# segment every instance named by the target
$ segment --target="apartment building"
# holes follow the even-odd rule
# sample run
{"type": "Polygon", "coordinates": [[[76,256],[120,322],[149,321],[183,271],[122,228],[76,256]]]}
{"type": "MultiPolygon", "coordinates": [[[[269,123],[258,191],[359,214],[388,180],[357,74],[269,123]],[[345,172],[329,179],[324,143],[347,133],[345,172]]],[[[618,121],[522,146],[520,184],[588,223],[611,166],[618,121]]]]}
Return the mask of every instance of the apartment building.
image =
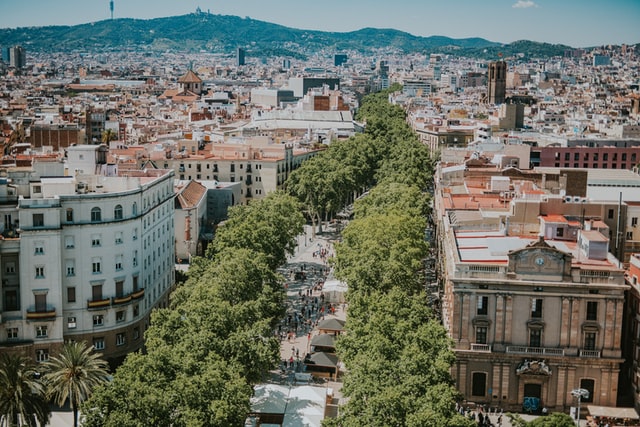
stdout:
{"type": "Polygon", "coordinates": [[[437,177],[435,208],[440,279],[442,287],[442,320],[454,344],[456,360],[451,372],[459,390],[468,401],[511,410],[535,410],[545,407],[553,411],[568,411],[576,402],[571,392],[579,387],[591,392],[582,402],[615,407],[618,393],[618,378],[622,361],[622,330],[625,293],[628,288],[620,262],[610,253],[609,210],[615,208],[615,204],[593,203],[582,197],[578,204],[545,190],[545,181],[538,178],[527,181],[494,171],[493,179],[463,168],[442,168],[437,177]]]}
{"type": "MultiPolygon", "coordinates": [[[[11,229],[13,237],[0,241],[0,275],[2,279],[0,337],[0,351],[20,351],[39,361],[46,361],[66,339],[84,340],[91,344],[111,362],[116,363],[128,353],[142,347],[143,336],[153,307],[166,306],[169,293],[174,284],[174,211],[173,172],[165,170],[127,171],[127,176],[119,176],[113,165],[106,165],[103,147],[87,145],[68,148],[68,168],[76,172],[74,176],[31,177],[28,194],[18,196],[16,213],[4,212],[6,222],[12,213],[18,220],[11,229]]],[[[16,194],[16,186],[6,179],[0,185],[6,187],[5,194],[16,194]]]]}
{"type": "Polygon", "coordinates": [[[270,138],[259,137],[247,139],[236,139],[237,143],[216,143],[208,145],[203,149],[192,155],[188,150],[182,150],[177,153],[172,153],[170,157],[155,161],[157,165],[165,169],[172,169],[180,180],[235,182],[241,182],[240,197],[240,203],[245,203],[249,200],[266,196],[270,192],[282,189],[285,182],[291,172],[296,169],[306,160],[316,155],[320,151],[316,149],[296,147],[292,144],[274,144],[270,138]]]}

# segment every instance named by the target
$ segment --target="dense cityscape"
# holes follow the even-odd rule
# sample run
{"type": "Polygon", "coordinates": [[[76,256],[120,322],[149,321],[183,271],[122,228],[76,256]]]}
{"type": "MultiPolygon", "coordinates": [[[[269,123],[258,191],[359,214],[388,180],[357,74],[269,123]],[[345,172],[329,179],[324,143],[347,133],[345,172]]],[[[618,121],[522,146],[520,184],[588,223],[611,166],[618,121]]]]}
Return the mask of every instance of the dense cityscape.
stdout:
{"type": "MultiPolygon", "coordinates": [[[[492,45],[476,56],[463,56],[448,48],[408,51],[391,46],[370,51],[286,44],[275,49],[245,45],[215,50],[141,46],[30,49],[30,42],[6,46],[0,36],[0,212],[0,425],[169,426],[569,426],[640,425],[640,85],[640,55],[635,44],[514,52],[492,45]]],[[[189,19],[214,16],[199,9],[189,19]]]]}

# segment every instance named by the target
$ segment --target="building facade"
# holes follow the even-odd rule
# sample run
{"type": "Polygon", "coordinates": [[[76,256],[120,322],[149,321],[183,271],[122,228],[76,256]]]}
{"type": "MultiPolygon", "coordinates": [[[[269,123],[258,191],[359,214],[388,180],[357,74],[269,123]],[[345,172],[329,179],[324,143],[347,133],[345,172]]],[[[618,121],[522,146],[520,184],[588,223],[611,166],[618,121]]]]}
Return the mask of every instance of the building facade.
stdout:
{"type": "MultiPolygon", "coordinates": [[[[106,359],[115,364],[127,354],[142,347],[142,339],[152,308],[168,304],[168,295],[174,284],[174,212],[173,171],[127,171],[129,176],[81,174],[74,176],[39,179],[30,183],[30,196],[18,198],[17,213],[19,224],[15,239],[0,242],[0,260],[3,289],[1,296],[0,351],[19,351],[32,356],[38,361],[45,361],[66,340],[85,340],[103,354],[106,359]]],[[[96,145],[69,149],[70,168],[78,160],[76,170],[83,170],[81,157],[88,156],[87,147],[97,151],[96,145]]]]}
{"type": "Polygon", "coordinates": [[[474,177],[460,177],[466,188],[442,181],[437,184],[436,203],[437,245],[442,296],[442,316],[444,325],[453,341],[456,358],[452,374],[459,390],[467,401],[519,411],[535,411],[545,407],[553,411],[567,411],[577,403],[571,393],[576,388],[588,389],[591,395],[582,402],[616,407],[622,350],[622,324],[627,286],[621,264],[609,251],[609,226],[601,219],[608,217],[598,212],[607,207],[583,207],[582,212],[573,205],[547,195],[521,180],[513,187],[505,176],[486,185],[474,177]],[[559,214],[566,205],[573,210],[571,214],[559,214]]]}

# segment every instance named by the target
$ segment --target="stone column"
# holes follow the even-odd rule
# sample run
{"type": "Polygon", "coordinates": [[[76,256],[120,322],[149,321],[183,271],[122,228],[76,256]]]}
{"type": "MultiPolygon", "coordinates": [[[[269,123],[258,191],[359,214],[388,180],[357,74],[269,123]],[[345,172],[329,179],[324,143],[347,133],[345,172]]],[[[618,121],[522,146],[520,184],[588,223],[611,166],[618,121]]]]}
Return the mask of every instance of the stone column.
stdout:
{"type": "Polygon", "coordinates": [[[565,395],[565,402],[569,403],[568,407],[573,405],[573,397],[571,394],[572,390],[579,387],[579,383],[576,383],[576,367],[567,367],[567,378],[566,385],[562,393],[565,395]]]}
{"type": "Polygon", "coordinates": [[[465,396],[471,395],[467,389],[467,361],[458,361],[458,388],[461,393],[465,396]]]}
{"type": "Polygon", "coordinates": [[[510,295],[506,295],[505,318],[505,335],[504,340],[505,344],[512,344],[512,332],[513,310],[513,297],[510,295]]]}
{"type": "Polygon", "coordinates": [[[569,347],[576,349],[580,347],[581,332],[580,329],[580,300],[571,300],[571,315],[569,343],[569,347]]]}
{"type": "Polygon", "coordinates": [[[571,321],[571,299],[568,297],[562,297],[562,307],[560,327],[561,327],[560,336],[560,347],[569,347],[569,333],[571,321]]]}
{"type": "Polygon", "coordinates": [[[493,395],[497,396],[499,400],[501,397],[501,390],[502,370],[502,365],[497,362],[493,364],[492,381],[492,394],[490,398],[493,402],[493,395]]]}
{"type": "Polygon", "coordinates": [[[511,365],[508,363],[502,363],[502,381],[501,385],[500,396],[501,401],[509,400],[509,391],[511,375],[516,375],[511,369],[511,365]]]}
{"type": "Polygon", "coordinates": [[[566,367],[557,367],[557,383],[556,400],[555,405],[557,409],[565,406],[565,400],[567,395],[566,391],[567,387],[566,380],[567,382],[567,371],[566,367]]]}
{"type": "Polygon", "coordinates": [[[494,347],[496,343],[502,344],[504,341],[504,296],[499,294],[496,297],[496,309],[494,333],[494,347]]]}
{"type": "Polygon", "coordinates": [[[612,349],[614,341],[615,331],[614,329],[615,325],[615,304],[614,300],[610,299],[605,299],[605,312],[603,326],[604,337],[603,344],[603,348],[612,349]]]}

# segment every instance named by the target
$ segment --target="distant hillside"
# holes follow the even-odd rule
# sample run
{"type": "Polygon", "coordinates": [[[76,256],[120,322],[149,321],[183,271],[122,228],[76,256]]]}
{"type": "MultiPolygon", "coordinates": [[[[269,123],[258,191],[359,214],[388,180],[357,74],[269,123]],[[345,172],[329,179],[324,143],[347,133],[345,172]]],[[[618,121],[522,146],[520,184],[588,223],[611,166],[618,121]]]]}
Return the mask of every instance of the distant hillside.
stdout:
{"type": "Polygon", "coordinates": [[[130,49],[144,49],[156,51],[173,51],[192,52],[205,51],[230,54],[238,47],[245,47],[251,56],[259,57],[276,55],[301,58],[323,49],[338,51],[354,50],[366,53],[394,50],[399,52],[450,53],[480,57],[488,55],[494,58],[498,51],[507,56],[521,48],[542,57],[564,52],[566,46],[542,44],[533,42],[518,42],[511,45],[504,45],[479,38],[454,39],[441,36],[421,37],[397,30],[366,28],[357,31],[342,33],[295,29],[271,23],[234,16],[195,13],[187,15],[146,20],[128,19],[107,20],[74,26],[58,26],[0,29],[0,46],[24,45],[30,51],[96,51],[130,49]]]}

